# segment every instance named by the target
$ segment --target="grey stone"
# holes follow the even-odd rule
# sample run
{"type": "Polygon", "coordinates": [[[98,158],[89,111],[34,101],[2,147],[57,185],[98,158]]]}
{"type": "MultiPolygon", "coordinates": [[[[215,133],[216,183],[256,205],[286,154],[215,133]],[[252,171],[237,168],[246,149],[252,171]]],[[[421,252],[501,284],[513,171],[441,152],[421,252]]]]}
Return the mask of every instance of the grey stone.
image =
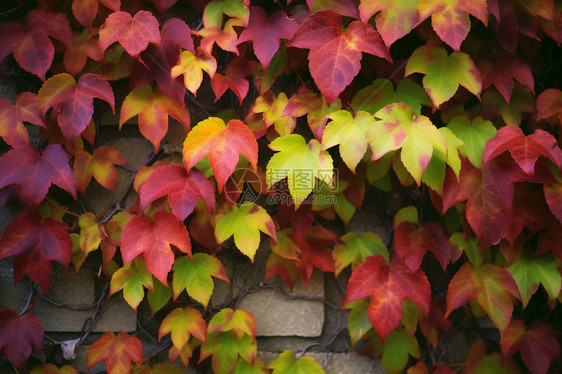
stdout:
{"type": "Polygon", "coordinates": [[[294,336],[313,337],[321,335],[324,322],[324,302],[316,300],[307,300],[302,298],[324,298],[324,289],[323,274],[319,272],[314,272],[308,284],[308,290],[305,290],[301,282],[297,283],[291,292],[285,284],[279,288],[261,289],[255,292],[246,294],[236,308],[247,310],[253,314],[256,320],[257,327],[256,336],[294,336]]]}
{"type": "Polygon", "coordinates": [[[7,308],[11,308],[20,313],[26,307],[28,298],[33,286],[30,280],[26,278],[22,279],[16,285],[14,282],[12,267],[13,262],[11,258],[0,260],[0,309],[7,308]]]}
{"type": "Polygon", "coordinates": [[[103,302],[101,311],[92,328],[92,332],[119,331],[131,332],[136,330],[137,324],[137,314],[126,302],[123,297],[122,292],[113,295],[103,302]]]}
{"type": "MultiPolygon", "coordinates": [[[[311,357],[317,361],[320,366],[324,369],[326,374],[343,374],[347,373],[376,374],[384,374],[385,372],[380,361],[380,360],[363,356],[353,353],[330,353],[308,353],[304,355],[307,357],[311,357]]],[[[279,353],[258,351],[258,357],[267,365],[272,361],[279,357],[279,353]]],[[[300,358],[297,352],[295,357],[300,358]]]]}
{"type": "Polygon", "coordinates": [[[364,232],[371,232],[379,235],[382,240],[386,243],[390,236],[390,232],[389,228],[385,223],[385,218],[375,212],[367,211],[368,210],[363,210],[355,213],[348,225],[347,232],[355,232],[359,235],[364,232]]]}
{"type": "Polygon", "coordinates": [[[95,299],[93,272],[89,269],[85,268],[81,269],[79,273],[67,272],[59,264],[54,264],[53,269],[50,287],[44,298],[39,301],[34,308],[34,313],[37,314],[46,332],[78,332],[82,331],[85,321],[92,316],[94,309],[80,310],[72,310],[63,306],[58,307],[46,300],[47,298],[58,304],[64,304],[76,308],[88,306],[94,303],[95,299]]]}

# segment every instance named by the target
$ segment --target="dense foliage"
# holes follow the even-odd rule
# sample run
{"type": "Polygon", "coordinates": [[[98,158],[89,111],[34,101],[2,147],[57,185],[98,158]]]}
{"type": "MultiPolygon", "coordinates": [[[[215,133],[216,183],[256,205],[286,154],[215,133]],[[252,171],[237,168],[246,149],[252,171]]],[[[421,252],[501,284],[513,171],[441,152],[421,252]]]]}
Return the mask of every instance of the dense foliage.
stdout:
{"type": "MultiPolygon", "coordinates": [[[[12,257],[15,282],[26,276],[38,287],[25,310],[0,309],[0,352],[16,369],[35,373],[76,372],[58,361],[29,367],[32,350],[41,351],[44,330],[32,307],[50,287],[52,261],[78,272],[84,261],[96,258],[109,284],[109,295],[121,292],[134,310],[146,299],[153,313],[167,309],[157,339],[168,338],[169,358],[217,373],[323,373],[319,363],[287,351],[265,367],[257,357],[256,322],[248,311],[231,308],[208,310],[215,278],[229,280],[217,252],[238,250],[252,262],[263,240],[272,243],[265,278],[280,276],[288,286],[308,282],[315,267],[336,277],[350,266],[352,270],[342,307],[350,309],[348,327],[352,347],[360,354],[380,356],[387,372],[446,373],[463,366],[465,373],[530,372],[535,374],[560,371],[562,222],[561,79],[562,5],[551,0],[346,0],[268,1],[211,0],[38,0],[4,6],[0,45],[3,73],[26,82],[14,102],[0,98],[0,134],[5,152],[0,158],[0,203],[25,206],[0,237],[0,259],[12,257]],[[131,181],[119,181],[117,168],[128,168],[121,152],[99,142],[102,114],[117,113],[120,128],[132,118],[155,150],[131,181]],[[434,355],[446,331],[487,315],[497,330],[474,343],[464,363],[444,362],[434,355]],[[89,212],[81,199],[93,183],[114,190],[121,182],[138,192],[138,201],[125,210],[121,200],[104,212],[89,212]],[[348,230],[348,224],[359,210],[375,211],[388,225],[391,237],[348,230]],[[185,132],[179,146],[183,160],[169,160],[168,121],[181,124],[185,132]],[[189,119],[193,110],[206,112],[201,122],[189,119]],[[193,302],[188,306],[175,302],[185,292],[193,302]],[[129,87],[121,99],[116,87],[129,87]]],[[[107,332],[90,346],[87,356],[88,368],[103,362],[109,374],[182,371],[167,364],[152,365],[151,357],[144,357],[140,340],[123,332],[107,332]]]]}

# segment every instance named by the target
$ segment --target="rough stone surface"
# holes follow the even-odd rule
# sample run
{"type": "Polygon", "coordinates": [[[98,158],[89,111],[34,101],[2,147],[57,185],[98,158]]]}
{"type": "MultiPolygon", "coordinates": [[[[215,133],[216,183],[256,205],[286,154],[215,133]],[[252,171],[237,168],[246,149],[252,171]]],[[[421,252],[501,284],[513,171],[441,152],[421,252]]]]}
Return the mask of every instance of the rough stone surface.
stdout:
{"type": "Polygon", "coordinates": [[[319,272],[314,272],[308,284],[308,290],[305,290],[301,282],[297,283],[292,292],[284,285],[280,288],[262,289],[256,292],[247,294],[238,305],[238,308],[247,310],[253,314],[256,320],[257,327],[256,336],[294,336],[313,337],[321,335],[324,321],[324,302],[315,300],[303,300],[299,297],[314,298],[324,298],[324,289],[323,274],[319,272]]]}
{"type": "MultiPolygon", "coordinates": [[[[330,353],[326,354],[322,353],[307,353],[305,356],[314,358],[325,371],[326,374],[353,374],[357,373],[366,374],[384,374],[385,372],[379,360],[358,355],[354,353],[330,353]]],[[[258,357],[267,365],[278,357],[279,353],[272,352],[258,351],[258,357]]]]}
{"type": "Polygon", "coordinates": [[[123,297],[122,292],[113,295],[102,303],[102,308],[99,316],[96,320],[92,328],[92,332],[121,331],[132,332],[136,330],[137,324],[137,314],[126,302],[123,297]]]}
{"type": "Polygon", "coordinates": [[[53,269],[50,287],[44,298],[39,301],[34,308],[34,313],[37,314],[46,332],[81,332],[85,321],[92,316],[93,309],[83,310],[74,310],[64,307],[58,307],[45,300],[48,299],[59,304],[65,304],[74,308],[84,307],[93,304],[95,300],[95,296],[93,274],[91,270],[83,268],[79,273],[67,272],[59,265],[53,264],[53,269]]]}
{"type": "Polygon", "coordinates": [[[12,267],[13,262],[11,258],[0,261],[0,309],[7,308],[11,308],[18,312],[22,312],[27,303],[28,296],[33,286],[31,282],[26,278],[14,285],[14,281],[12,267]]]}

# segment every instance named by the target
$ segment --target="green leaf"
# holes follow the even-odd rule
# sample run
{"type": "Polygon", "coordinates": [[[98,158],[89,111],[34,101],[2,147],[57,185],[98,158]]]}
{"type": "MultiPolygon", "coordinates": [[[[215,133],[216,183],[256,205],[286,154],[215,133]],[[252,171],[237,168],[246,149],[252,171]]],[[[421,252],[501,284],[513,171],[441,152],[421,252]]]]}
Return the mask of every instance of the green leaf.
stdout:
{"type": "Polygon", "coordinates": [[[360,111],[356,112],[355,117],[348,111],[344,110],[340,110],[329,115],[331,122],[328,123],[322,135],[322,145],[323,149],[328,149],[339,144],[339,149],[341,157],[350,170],[355,173],[355,169],[357,165],[363,157],[367,149],[367,140],[366,135],[371,126],[375,123],[375,119],[368,113],[364,111],[360,111]]]}
{"type": "Polygon", "coordinates": [[[558,270],[559,263],[550,252],[531,257],[527,251],[522,251],[508,268],[516,283],[522,298],[523,308],[526,307],[531,297],[537,290],[539,283],[543,285],[549,296],[549,300],[553,301],[560,295],[562,282],[562,278],[558,270]]]}
{"type": "Polygon", "coordinates": [[[253,262],[255,254],[259,246],[260,240],[260,231],[268,235],[276,241],[275,226],[273,221],[265,209],[253,203],[246,203],[239,206],[226,206],[225,211],[217,213],[216,220],[215,235],[218,243],[222,243],[234,234],[234,241],[238,249],[249,258],[253,262]]]}
{"type": "Polygon", "coordinates": [[[335,275],[338,276],[341,271],[346,267],[351,264],[353,269],[360,265],[366,258],[372,255],[378,254],[384,257],[387,263],[389,262],[389,256],[388,251],[381,238],[376,234],[369,232],[365,232],[358,236],[356,232],[350,232],[341,237],[341,240],[345,243],[341,244],[335,245],[332,255],[333,255],[335,264],[335,275]]]}
{"type": "Polygon", "coordinates": [[[147,297],[151,312],[153,314],[157,312],[167,304],[171,296],[171,291],[168,287],[164,285],[158,280],[154,278],[153,287],[153,291],[147,291],[147,297]]]}
{"type": "Polygon", "coordinates": [[[423,45],[415,50],[409,59],[405,69],[405,76],[409,76],[413,73],[420,73],[425,74],[422,82],[425,89],[431,98],[435,106],[437,107],[452,97],[458,89],[459,84],[475,95],[479,98],[482,88],[482,84],[479,72],[471,58],[467,54],[455,52],[448,56],[445,48],[428,45],[423,45]]]}
{"type": "Polygon", "coordinates": [[[350,336],[352,347],[356,345],[365,334],[369,331],[373,329],[371,322],[368,315],[368,308],[370,301],[370,297],[359,300],[346,304],[345,309],[351,309],[348,315],[348,328],[350,336]]]}
{"type": "Polygon", "coordinates": [[[246,26],[248,24],[249,16],[249,9],[245,7],[244,1],[240,0],[214,0],[206,5],[203,15],[203,19],[205,27],[209,27],[222,28],[223,16],[224,15],[240,19],[246,26]]]}
{"type": "Polygon", "coordinates": [[[257,346],[249,335],[245,334],[237,340],[232,332],[225,332],[213,333],[209,332],[206,343],[202,344],[201,349],[201,360],[212,355],[212,367],[214,373],[230,373],[238,361],[240,356],[249,363],[253,362],[257,353],[257,346]]]}
{"type": "Polygon", "coordinates": [[[319,142],[313,139],[307,144],[302,136],[297,134],[292,134],[287,136],[277,138],[268,145],[271,149],[279,152],[272,156],[267,165],[266,177],[268,188],[277,182],[287,177],[289,190],[297,209],[314,188],[316,178],[325,183],[332,188],[333,170],[333,162],[331,157],[327,151],[323,151],[319,142]]]}
{"type": "Polygon", "coordinates": [[[110,284],[110,295],[122,290],[125,299],[130,306],[136,311],[138,306],[144,297],[144,288],[153,289],[153,278],[151,273],[146,268],[144,260],[141,258],[137,258],[126,264],[120,269],[113,274],[110,284]]]}
{"type": "Polygon", "coordinates": [[[185,289],[190,297],[200,303],[206,308],[212,294],[214,287],[212,276],[223,280],[229,282],[227,275],[222,264],[217,258],[207,254],[201,253],[195,253],[192,260],[187,256],[183,256],[177,259],[173,266],[174,273],[172,282],[174,297],[175,301],[180,293],[185,289]]]}
{"type": "Polygon", "coordinates": [[[445,138],[426,116],[415,116],[411,107],[403,103],[389,105],[378,111],[375,115],[379,120],[375,122],[368,134],[370,148],[372,155],[371,160],[376,160],[392,151],[402,148],[401,160],[405,167],[419,186],[421,182],[421,177],[429,162],[435,149],[443,155],[447,156],[447,146],[445,138]]]}
{"type": "Polygon", "coordinates": [[[368,86],[358,91],[352,99],[351,104],[355,111],[365,111],[371,114],[374,114],[385,106],[390,104],[402,102],[412,107],[416,115],[421,115],[421,111],[422,105],[429,106],[433,105],[429,97],[423,88],[410,79],[402,79],[398,84],[394,93],[393,84],[389,79],[377,79],[368,86]]]}
{"type": "Polygon", "coordinates": [[[312,357],[303,357],[297,360],[294,353],[292,350],[286,350],[275,360],[267,366],[273,370],[272,374],[321,374],[325,373],[318,363],[312,357]]]}
{"type": "Polygon", "coordinates": [[[384,351],[382,357],[382,364],[387,373],[393,374],[394,373],[400,373],[406,366],[408,359],[408,354],[419,359],[420,353],[418,343],[416,338],[412,336],[405,330],[400,331],[393,331],[386,339],[384,343],[384,351]]]}
{"type": "Polygon", "coordinates": [[[494,136],[496,132],[496,129],[490,121],[486,121],[479,117],[475,118],[472,122],[465,116],[457,116],[451,120],[447,126],[456,136],[465,143],[459,147],[460,154],[467,157],[472,164],[477,168],[481,168],[482,164],[482,156],[486,142],[494,136]]]}

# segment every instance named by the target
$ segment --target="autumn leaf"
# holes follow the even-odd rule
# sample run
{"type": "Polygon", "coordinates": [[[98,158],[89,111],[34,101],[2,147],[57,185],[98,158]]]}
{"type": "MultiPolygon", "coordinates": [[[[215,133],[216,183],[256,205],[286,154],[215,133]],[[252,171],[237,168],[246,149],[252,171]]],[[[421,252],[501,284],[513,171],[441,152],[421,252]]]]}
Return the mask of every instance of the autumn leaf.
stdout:
{"type": "Polygon", "coordinates": [[[432,26],[435,31],[440,38],[457,52],[459,52],[461,44],[467,36],[470,29],[471,22],[469,16],[472,15],[487,25],[488,10],[485,0],[453,0],[455,1],[441,0],[436,1],[428,0],[419,0],[417,7],[421,21],[431,16],[432,26]]]}
{"type": "Polygon", "coordinates": [[[383,354],[381,360],[383,367],[388,374],[400,374],[407,364],[409,355],[418,358],[420,357],[420,351],[417,339],[406,330],[405,329],[398,331],[393,331],[384,342],[383,354]]]}
{"type": "Polygon", "coordinates": [[[267,91],[257,98],[254,103],[253,110],[254,113],[263,113],[263,120],[265,124],[266,131],[272,124],[279,135],[284,136],[291,134],[296,126],[296,118],[284,114],[284,111],[288,104],[289,100],[284,92],[280,92],[277,98],[272,91],[267,91]]]}
{"type": "Polygon", "coordinates": [[[376,161],[391,151],[402,148],[401,161],[419,186],[422,176],[435,150],[443,155],[447,155],[447,146],[445,138],[426,116],[415,116],[411,107],[403,103],[395,103],[387,106],[377,112],[374,117],[379,118],[371,127],[367,135],[371,152],[371,160],[376,161]]]}
{"type": "Polygon", "coordinates": [[[538,115],[536,116],[540,119],[546,119],[558,115],[558,121],[562,124],[562,92],[557,89],[547,89],[539,95],[536,101],[537,111],[538,115]]]}
{"type": "Polygon", "coordinates": [[[292,350],[287,350],[280,354],[278,358],[271,362],[267,367],[273,370],[272,374],[321,374],[325,373],[318,363],[311,357],[301,357],[300,359],[296,359],[295,354],[292,350]]]}
{"type": "Polygon", "coordinates": [[[13,52],[14,58],[23,69],[36,75],[44,82],[46,73],[49,69],[53,61],[55,53],[55,48],[49,37],[55,38],[65,44],[66,47],[70,48],[72,41],[72,35],[68,19],[64,14],[51,12],[45,9],[35,9],[28,12],[25,18],[26,26],[16,23],[9,23],[5,25],[0,29],[0,33],[3,37],[3,48],[0,48],[0,62],[10,53],[13,52]]]}
{"type": "Polygon", "coordinates": [[[73,14],[78,21],[83,25],[87,27],[91,27],[94,20],[98,12],[98,3],[100,2],[108,8],[114,11],[118,11],[121,6],[121,0],[73,0],[72,5],[72,10],[73,14]]]}
{"type": "Polygon", "coordinates": [[[270,236],[275,240],[276,238],[274,222],[264,208],[253,203],[245,203],[239,206],[235,205],[229,205],[225,206],[223,211],[219,211],[216,216],[216,220],[215,235],[218,243],[222,243],[230,237],[234,235],[234,241],[237,248],[253,262],[255,254],[259,246],[260,240],[260,231],[270,236]]]}
{"type": "Polygon", "coordinates": [[[499,156],[487,162],[480,171],[464,158],[463,159],[459,178],[451,171],[447,169],[444,183],[442,196],[443,200],[443,214],[454,205],[467,201],[466,208],[466,217],[470,226],[478,238],[478,243],[482,248],[486,248],[497,243],[506,236],[510,226],[513,210],[514,182],[523,179],[524,172],[511,160],[503,156],[499,156]]]}
{"type": "Polygon", "coordinates": [[[72,46],[65,51],[63,59],[66,70],[72,75],[78,75],[84,68],[88,58],[100,62],[103,60],[103,53],[99,45],[99,41],[93,38],[93,32],[85,27],[81,32],[73,32],[72,42],[72,46]]]}
{"type": "Polygon", "coordinates": [[[505,56],[493,63],[487,60],[480,61],[478,66],[482,79],[482,89],[486,89],[492,85],[494,85],[502,95],[507,103],[509,103],[513,87],[513,78],[530,89],[534,94],[534,81],[531,70],[524,62],[517,58],[512,56],[505,56]]]}
{"type": "Polygon", "coordinates": [[[107,331],[89,347],[86,357],[87,366],[89,370],[97,364],[104,363],[108,374],[128,374],[131,370],[131,361],[141,364],[143,363],[142,345],[139,339],[129,335],[125,332],[120,332],[117,336],[111,331],[107,331]]]}
{"type": "Polygon", "coordinates": [[[45,292],[48,290],[50,284],[52,269],[50,261],[54,260],[62,265],[67,269],[72,255],[72,244],[67,225],[50,218],[41,219],[38,214],[24,211],[15,217],[5,229],[0,239],[0,260],[9,256],[14,256],[14,281],[18,282],[25,274],[45,292]]]}
{"type": "Polygon", "coordinates": [[[25,362],[32,352],[32,345],[40,354],[42,349],[43,331],[43,327],[39,319],[36,315],[29,313],[22,317],[17,312],[10,308],[5,308],[0,310],[0,353],[3,353],[12,364],[19,370],[23,370],[25,362]]]}
{"type": "Polygon", "coordinates": [[[383,342],[399,323],[402,316],[402,304],[403,300],[409,300],[421,309],[427,316],[430,305],[430,285],[422,270],[411,271],[397,256],[392,256],[388,265],[382,256],[374,255],[367,258],[352,274],[347,287],[346,297],[342,304],[359,300],[370,296],[371,300],[368,310],[369,317],[375,330],[383,342]]]}
{"type": "Polygon", "coordinates": [[[336,278],[342,270],[351,264],[352,266],[352,270],[354,270],[370,256],[376,254],[381,255],[387,263],[389,260],[388,250],[380,237],[376,234],[369,232],[365,232],[359,235],[355,232],[349,232],[340,238],[344,242],[335,246],[332,254],[334,258],[336,278]]]}
{"type": "Polygon", "coordinates": [[[546,374],[551,363],[559,360],[560,356],[560,346],[557,339],[550,328],[546,325],[538,321],[535,322],[527,329],[522,320],[513,320],[504,331],[501,336],[500,345],[504,359],[519,351],[522,359],[528,369],[534,374],[546,374]]]}
{"type": "Polygon", "coordinates": [[[100,27],[99,36],[100,46],[103,52],[113,43],[119,42],[132,57],[137,57],[142,51],[146,49],[149,43],[160,44],[161,40],[158,21],[149,11],[144,10],[140,10],[132,18],[129,13],[122,11],[118,11],[111,14],[106,18],[104,24],[100,27]]]}
{"type": "Polygon", "coordinates": [[[29,139],[28,134],[23,122],[27,122],[42,127],[46,127],[43,115],[39,109],[36,95],[29,92],[23,92],[17,96],[15,106],[8,98],[0,98],[0,135],[6,143],[15,148],[20,145],[25,145],[29,143],[29,139]]]}
{"type": "Polygon", "coordinates": [[[385,43],[389,47],[397,40],[406,35],[422,21],[418,13],[417,5],[419,0],[410,0],[398,2],[391,0],[368,1],[362,0],[359,6],[359,11],[360,17],[363,22],[367,23],[374,14],[378,13],[375,18],[377,29],[385,43]]]}
{"type": "Polygon", "coordinates": [[[68,192],[76,199],[76,186],[73,174],[68,164],[68,155],[59,144],[51,144],[46,147],[42,154],[34,147],[30,145],[23,145],[15,148],[9,151],[0,157],[0,189],[10,185],[14,186],[20,198],[28,204],[35,205],[40,204],[47,194],[51,184],[55,184],[68,192]]]}
{"type": "Polygon", "coordinates": [[[296,30],[298,26],[294,19],[289,19],[283,11],[277,11],[268,16],[264,9],[256,6],[249,6],[249,13],[250,11],[248,26],[240,35],[236,44],[240,44],[249,40],[253,41],[253,46],[254,52],[263,67],[263,71],[267,72],[269,64],[275,53],[279,49],[280,39],[290,39],[296,30]]]}
{"type": "Polygon", "coordinates": [[[247,25],[250,16],[248,7],[246,7],[244,1],[240,0],[212,0],[205,8],[203,14],[203,20],[205,27],[215,27],[219,28],[222,26],[223,16],[226,15],[230,17],[236,18],[242,21],[244,25],[247,25]]]}
{"type": "Polygon", "coordinates": [[[204,200],[206,205],[208,213],[213,214],[215,209],[215,199],[213,187],[206,177],[199,170],[193,169],[188,173],[183,166],[175,164],[171,164],[158,167],[152,172],[141,186],[140,191],[140,207],[144,210],[148,204],[159,198],[167,195],[169,203],[173,213],[179,221],[185,220],[193,211],[197,203],[198,198],[204,200]]]}
{"type": "Polygon", "coordinates": [[[160,90],[153,91],[149,84],[144,87],[131,91],[125,99],[121,108],[119,123],[120,129],[126,121],[133,117],[138,115],[139,129],[143,136],[153,144],[157,151],[161,142],[168,130],[168,116],[171,116],[183,125],[187,132],[190,127],[190,119],[189,112],[184,102],[179,102],[170,97],[160,90]]]}
{"type": "Polygon", "coordinates": [[[192,336],[205,343],[207,336],[207,326],[199,311],[190,307],[186,307],[184,308],[177,308],[170,312],[163,320],[159,329],[158,341],[160,341],[163,336],[171,333],[171,338],[174,346],[180,350],[186,345],[191,335],[192,336]]]}
{"type": "Polygon", "coordinates": [[[448,239],[445,235],[443,228],[437,222],[428,222],[418,228],[413,222],[402,222],[394,227],[394,235],[395,249],[397,254],[412,271],[417,270],[420,266],[423,258],[428,250],[432,252],[438,260],[444,271],[451,258],[451,247],[448,239]]]}
{"type": "Polygon", "coordinates": [[[155,212],[153,219],[143,215],[136,216],[126,223],[123,229],[123,234],[121,240],[121,250],[124,263],[130,262],[136,257],[142,253],[145,259],[147,270],[165,285],[167,285],[167,276],[174,262],[174,255],[171,248],[172,245],[182,252],[188,254],[191,258],[191,245],[189,235],[183,224],[177,220],[177,218],[171,214],[163,211],[155,212]]]}
{"type": "Polygon", "coordinates": [[[503,359],[499,352],[494,352],[486,356],[486,344],[483,340],[479,339],[472,345],[465,362],[464,371],[467,374],[493,373],[504,374],[519,374],[520,372],[518,364],[511,358],[503,359]]]}
{"type": "Polygon", "coordinates": [[[75,154],[74,166],[73,167],[78,191],[84,194],[93,176],[103,187],[109,189],[116,189],[118,182],[118,173],[114,165],[128,166],[120,152],[117,150],[108,146],[100,146],[94,150],[93,155],[83,150],[77,150],[75,154]]]}
{"type": "Polygon", "coordinates": [[[216,72],[217,66],[216,60],[212,55],[208,54],[202,49],[198,47],[196,54],[195,54],[188,50],[183,51],[180,56],[180,60],[177,65],[173,66],[171,69],[171,77],[175,78],[183,74],[185,87],[195,96],[197,91],[199,88],[203,79],[203,70],[212,78],[216,72]]]}
{"type": "Polygon", "coordinates": [[[174,300],[176,300],[182,291],[185,289],[189,296],[201,304],[206,308],[211,297],[214,287],[213,277],[229,282],[228,277],[222,264],[216,257],[203,253],[195,253],[192,260],[186,256],[180,257],[174,262],[173,269],[174,270],[173,281],[174,300]]]}
{"type": "Polygon", "coordinates": [[[138,306],[145,296],[144,288],[151,290],[153,290],[153,278],[151,273],[146,268],[144,260],[141,258],[137,258],[126,264],[115,272],[111,278],[109,296],[114,294],[123,289],[123,295],[126,302],[136,311],[138,306]]]}
{"type": "Polygon", "coordinates": [[[31,370],[30,374],[80,374],[72,366],[68,365],[61,366],[60,370],[56,365],[48,363],[40,365],[31,370]]]}
{"type": "Polygon", "coordinates": [[[234,27],[243,27],[243,23],[240,19],[232,18],[227,20],[225,24],[222,28],[218,27],[205,27],[198,31],[197,30],[197,35],[201,37],[200,47],[206,54],[213,55],[213,48],[215,43],[222,49],[225,51],[231,52],[238,56],[239,53],[237,43],[238,35],[234,27]]]}
{"type": "Polygon", "coordinates": [[[342,31],[343,24],[340,15],[332,10],[323,10],[312,14],[306,19],[301,24],[287,44],[288,47],[293,47],[309,49],[309,69],[316,84],[329,105],[336,100],[339,95],[358,73],[361,67],[362,51],[382,58],[391,59],[388,51],[379,35],[373,27],[368,24],[358,21],[354,21],[348,25],[346,30],[342,31]]]}
{"type": "Polygon", "coordinates": [[[83,214],[79,217],[78,221],[80,228],[80,232],[79,243],[81,251],[86,255],[95,250],[100,246],[103,236],[103,232],[96,220],[95,216],[89,212],[83,214]]]}
{"type": "Polygon", "coordinates": [[[562,168],[562,152],[558,145],[558,141],[550,134],[543,130],[538,129],[531,135],[525,136],[520,128],[516,126],[505,126],[498,130],[493,138],[487,142],[483,154],[483,164],[505,152],[508,151],[515,161],[526,174],[534,175],[535,169],[535,163],[540,155],[552,161],[558,168],[562,168]]]}
{"type": "Polygon", "coordinates": [[[292,134],[287,136],[277,138],[268,145],[271,149],[279,152],[272,156],[267,165],[266,176],[268,188],[270,188],[279,181],[287,177],[290,192],[295,204],[295,209],[299,207],[304,200],[312,191],[314,187],[316,178],[325,183],[330,187],[332,186],[333,172],[333,164],[332,159],[327,151],[323,151],[319,142],[313,139],[307,144],[302,136],[296,134],[292,134]],[[298,172],[305,171],[302,175],[298,172]]]}
{"type": "Polygon", "coordinates": [[[96,74],[85,74],[80,77],[77,84],[73,77],[66,73],[61,73],[50,78],[45,82],[39,91],[38,96],[38,103],[40,108],[45,112],[51,107],[56,115],[58,124],[64,136],[69,142],[73,143],[76,139],[86,128],[90,122],[94,111],[93,100],[95,98],[101,99],[109,103],[114,113],[115,110],[114,97],[113,92],[108,82],[96,74]]]}
{"type": "Polygon", "coordinates": [[[341,109],[342,105],[341,101],[337,99],[329,105],[326,102],[325,98],[312,92],[306,92],[302,93],[298,93],[291,96],[281,116],[285,116],[287,115],[294,119],[306,115],[309,127],[313,133],[316,140],[321,141],[322,137],[329,114],[337,111],[341,109]]]}
{"type": "Polygon", "coordinates": [[[507,269],[493,264],[487,264],[480,267],[475,267],[470,263],[466,262],[459,270],[450,282],[447,295],[447,307],[446,318],[453,310],[462,306],[472,300],[476,299],[494,323],[500,332],[504,331],[510,321],[513,309],[513,305],[510,294],[520,299],[520,295],[515,282],[507,269]]]}
{"type": "Polygon", "coordinates": [[[219,73],[216,73],[212,76],[211,81],[212,88],[215,95],[215,103],[219,100],[229,87],[237,96],[241,105],[249,90],[249,82],[244,78],[251,74],[255,67],[255,63],[244,59],[235,59],[230,62],[223,74],[219,73]]]}
{"type": "Polygon", "coordinates": [[[339,144],[340,155],[347,166],[354,174],[357,165],[363,157],[367,149],[368,142],[367,133],[376,121],[369,113],[362,111],[356,112],[354,117],[349,111],[341,110],[328,115],[332,122],[328,123],[322,135],[322,145],[323,149],[328,149],[339,144]]]}
{"type": "Polygon", "coordinates": [[[464,53],[454,52],[448,56],[444,48],[436,47],[429,45],[425,45],[416,49],[411,55],[405,68],[405,77],[415,73],[421,73],[425,75],[422,81],[425,89],[437,108],[452,97],[458,89],[459,84],[475,95],[479,98],[482,90],[482,86],[480,74],[470,56],[464,53]]]}
{"type": "Polygon", "coordinates": [[[529,117],[535,113],[535,97],[528,88],[521,85],[515,85],[509,103],[507,103],[502,95],[493,87],[488,88],[482,95],[481,112],[483,119],[495,121],[499,115],[505,124],[515,126],[519,126],[524,118],[529,117]]]}
{"type": "Polygon", "coordinates": [[[539,284],[542,284],[549,296],[549,301],[554,301],[560,295],[562,282],[562,278],[558,270],[558,265],[552,253],[546,253],[534,256],[531,255],[525,250],[520,253],[512,264],[507,268],[515,281],[519,290],[522,300],[523,308],[526,308],[531,297],[538,289],[539,284]]]}
{"type": "Polygon", "coordinates": [[[200,362],[206,358],[212,355],[212,368],[214,373],[229,373],[232,371],[239,360],[239,355],[244,360],[249,363],[253,362],[257,354],[257,345],[253,342],[252,337],[246,334],[237,339],[232,332],[222,333],[212,333],[210,331],[206,342],[201,345],[201,351],[200,362]]]}
{"type": "Polygon", "coordinates": [[[409,105],[417,116],[421,115],[422,105],[430,107],[433,105],[430,98],[422,87],[410,79],[401,79],[394,91],[394,84],[389,79],[376,79],[369,85],[357,91],[352,99],[351,104],[355,111],[365,111],[373,115],[385,106],[395,103],[401,102],[409,105]]]}
{"type": "Polygon", "coordinates": [[[184,164],[187,170],[191,170],[195,164],[208,155],[210,164],[217,182],[219,193],[222,189],[228,178],[235,169],[240,154],[247,158],[255,170],[257,166],[258,148],[255,138],[246,125],[242,122],[238,120],[230,120],[226,126],[222,119],[215,117],[211,117],[198,123],[188,134],[183,145],[183,158],[184,164]]]}
{"type": "Polygon", "coordinates": [[[150,308],[152,314],[154,314],[165,306],[166,306],[172,294],[170,289],[166,286],[164,286],[161,282],[157,280],[153,280],[153,290],[148,290],[147,294],[147,298],[150,308]]]}
{"type": "Polygon", "coordinates": [[[245,335],[247,335],[252,338],[252,343],[255,343],[256,324],[255,319],[251,313],[245,310],[239,309],[235,310],[228,308],[223,308],[220,312],[216,313],[208,324],[208,332],[211,333],[227,332],[231,331],[237,340],[241,338],[245,335]]]}
{"type": "Polygon", "coordinates": [[[480,116],[471,121],[465,116],[456,116],[446,126],[460,139],[465,143],[459,147],[460,154],[468,158],[471,164],[480,169],[482,165],[482,157],[486,143],[489,139],[493,138],[496,132],[496,129],[490,121],[485,121],[480,116]]]}

